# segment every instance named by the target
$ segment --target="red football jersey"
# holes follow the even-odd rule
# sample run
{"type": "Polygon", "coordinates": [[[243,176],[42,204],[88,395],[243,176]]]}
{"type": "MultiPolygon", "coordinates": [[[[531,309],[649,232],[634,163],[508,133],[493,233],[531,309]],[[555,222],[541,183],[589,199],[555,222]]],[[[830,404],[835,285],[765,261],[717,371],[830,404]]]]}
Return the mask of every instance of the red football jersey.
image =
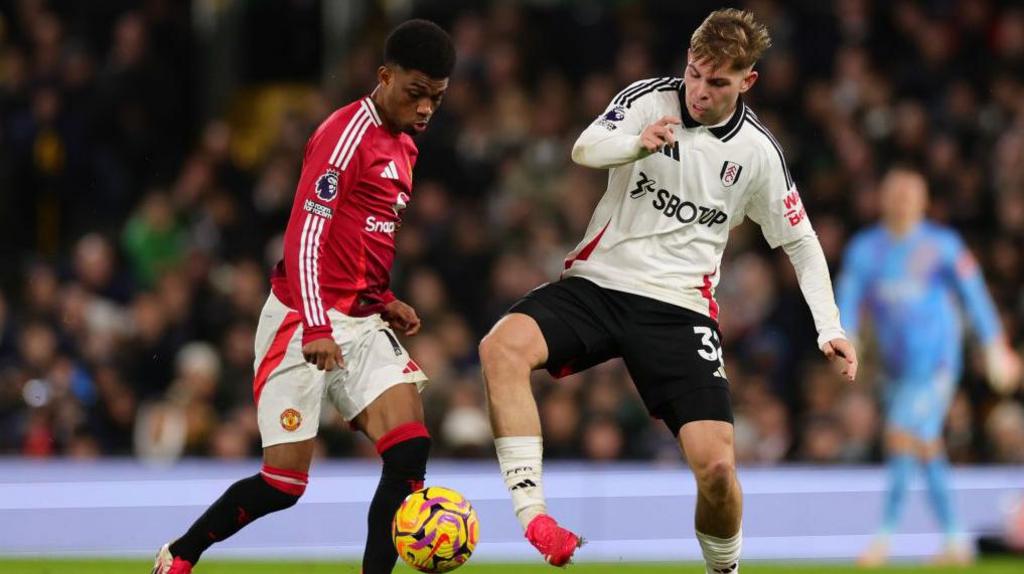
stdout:
{"type": "Polygon", "coordinates": [[[394,235],[401,222],[401,213],[410,201],[412,189],[412,171],[418,151],[409,135],[393,133],[383,126],[378,110],[368,96],[335,111],[321,124],[307,143],[302,170],[284,240],[284,258],[275,268],[271,278],[273,293],[285,304],[301,312],[303,323],[303,343],[331,335],[331,327],[326,311],[332,307],[348,315],[363,316],[378,312],[395,297],[389,289],[390,273],[395,253],[394,235]]]}

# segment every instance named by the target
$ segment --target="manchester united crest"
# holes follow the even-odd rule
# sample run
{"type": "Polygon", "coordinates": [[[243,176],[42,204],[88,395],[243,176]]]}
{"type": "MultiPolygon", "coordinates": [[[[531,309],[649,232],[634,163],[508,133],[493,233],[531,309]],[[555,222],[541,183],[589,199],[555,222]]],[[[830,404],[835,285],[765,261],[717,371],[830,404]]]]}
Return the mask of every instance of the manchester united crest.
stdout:
{"type": "Polygon", "coordinates": [[[283,429],[289,432],[292,432],[298,429],[301,425],[302,419],[301,415],[297,410],[290,408],[283,410],[280,416],[280,422],[283,429]]]}

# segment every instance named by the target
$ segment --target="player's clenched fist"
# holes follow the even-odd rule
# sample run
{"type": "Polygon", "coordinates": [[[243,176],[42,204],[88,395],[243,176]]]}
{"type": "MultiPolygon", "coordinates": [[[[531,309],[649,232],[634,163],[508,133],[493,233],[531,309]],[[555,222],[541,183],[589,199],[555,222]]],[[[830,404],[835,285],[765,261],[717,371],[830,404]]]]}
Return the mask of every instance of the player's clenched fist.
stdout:
{"type": "Polygon", "coordinates": [[[664,146],[674,144],[676,140],[673,131],[673,125],[678,125],[682,122],[678,117],[672,116],[664,116],[644,129],[640,135],[641,145],[647,151],[652,153],[657,151],[664,146]]]}
{"type": "Polygon", "coordinates": [[[316,366],[318,370],[325,371],[330,371],[337,367],[343,367],[344,363],[341,351],[339,347],[332,338],[327,337],[311,341],[302,347],[303,357],[307,362],[316,366]]]}

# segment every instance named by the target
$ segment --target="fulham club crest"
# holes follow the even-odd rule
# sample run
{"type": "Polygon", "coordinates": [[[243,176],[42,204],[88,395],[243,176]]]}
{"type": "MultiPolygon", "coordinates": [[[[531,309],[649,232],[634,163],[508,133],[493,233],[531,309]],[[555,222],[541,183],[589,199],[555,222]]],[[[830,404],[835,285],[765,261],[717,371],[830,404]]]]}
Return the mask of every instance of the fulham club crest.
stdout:
{"type": "Polygon", "coordinates": [[[739,164],[729,161],[725,161],[722,166],[720,176],[721,181],[724,187],[730,187],[734,185],[739,178],[743,168],[739,164]]]}

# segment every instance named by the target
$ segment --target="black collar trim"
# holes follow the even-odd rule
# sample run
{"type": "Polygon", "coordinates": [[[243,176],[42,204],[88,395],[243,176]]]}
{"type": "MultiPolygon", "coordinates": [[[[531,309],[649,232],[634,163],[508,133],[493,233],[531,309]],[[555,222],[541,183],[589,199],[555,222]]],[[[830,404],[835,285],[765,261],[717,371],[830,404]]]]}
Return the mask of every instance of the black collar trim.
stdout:
{"type": "MultiPolygon", "coordinates": [[[[722,141],[727,141],[733,137],[740,129],[743,123],[747,108],[740,96],[737,102],[737,106],[729,120],[723,125],[708,128],[709,132],[722,141]]],[[[685,87],[681,87],[679,91],[679,100],[681,117],[684,127],[693,129],[702,125],[689,114],[686,104],[685,97],[685,87]]]]}

